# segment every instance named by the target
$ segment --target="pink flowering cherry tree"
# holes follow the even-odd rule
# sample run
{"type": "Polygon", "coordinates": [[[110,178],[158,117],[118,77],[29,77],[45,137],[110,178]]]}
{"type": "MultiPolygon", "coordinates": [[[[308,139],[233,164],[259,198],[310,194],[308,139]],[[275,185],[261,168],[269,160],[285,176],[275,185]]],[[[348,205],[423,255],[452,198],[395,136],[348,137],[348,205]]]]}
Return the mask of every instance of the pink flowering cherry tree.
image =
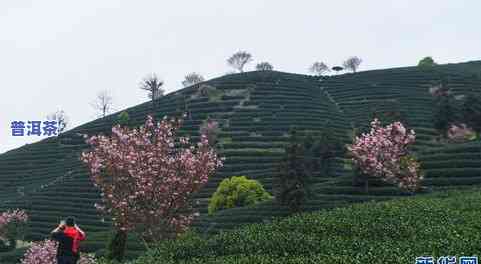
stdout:
{"type": "Polygon", "coordinates": [[[81,160],[88,166],[92,181],[101,190],[102,204],[96,204],[97,209],[111,216],[115,227],[122,234],[121,239],[125,249],[126,232],[133,231],[140,234],[146,244],[166,238],[172,238],[186,230],[198,213],[194,213],[191,197],[195,192],[199,191],[222,164],[222,160],[210,145],[207,136],[202,134],[199,141],[196,145],[191,144],[189,138],[176,136],[183,120],[165,118],[159,122],[155,123],[152,117],[148,116],[144,125],[136,129],[126,127],[114,126],[110,137],[101,135],[91,137],[86,141],[94,148],[89,152],[82,153],[81,160]]]}
{"type": "Polygon", "coordinates": [[[18,239],[20,235],[23,235],[24,229],[28,220],[28,216],[24,210],[17,209],[11,210],[4,212],[0,214],[0,239],[1,241],[9,243],[12,250],[16,244],[16,239],[18,239]]]}
{"type": "MultiPolygon", "coordinates": [[[[57,264],[56,256],[58,243],[52,240],[42,240],[44,241],[33,242],[24,255],[21,261],[21,264],[57,264]]],[[[81,254],[78,264],[96,264],[97,262],[93,256],[89,255],[81,254]]]]}
{"type": "Polygon", "coordinates": [[[401,122],[395,122],[383,128],[378,118],[371,122],[371,129],[369,133],[363,133],[360,137],[356,137],[354,144],[348,146],[348,150],[352,156],[352,160],[357,169],[360,176],[364,179],[366,192],[368,192],[368,176],[378,177],[389,183],[396,184],[402,189],[413,192],[420,188],[420,182],[423,177],[419,163],[408,151],[408,147],[415,142],[416,133],[412,130],[408,131],[401,122]]]}
{"type": "Polygon", "coordinates": [[[199,130],[201,134],[206,135],[210,145],[214,147],[217,142],[217,139],[220,131],[219,124],[218,122],[209,118],[201,125],[199,130]]]}
{"type": "Polygon", "coordinates": [[[466,124],[462,123],[462,124],[455,125],[457,124],[451,124],[450,128],[448,129],[447,134],[449,140],[456,143],[460,143],[476,139],[476,133],[473,129],[469,128],[466,124]]]}

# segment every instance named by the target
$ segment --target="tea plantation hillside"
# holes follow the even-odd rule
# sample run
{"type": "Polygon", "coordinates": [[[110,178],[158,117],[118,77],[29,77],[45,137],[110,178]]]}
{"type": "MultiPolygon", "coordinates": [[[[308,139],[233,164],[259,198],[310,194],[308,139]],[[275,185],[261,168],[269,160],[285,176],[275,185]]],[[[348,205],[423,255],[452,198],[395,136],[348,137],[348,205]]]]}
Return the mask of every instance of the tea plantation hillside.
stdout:
{"type": "Polygon", "coordinates": [[[479,221],[481,214],[481,192],[479,188],[470,190],[445,192],[406,198],[385,202],[357,204],[349,207],[302,214],[282,219],[276,219],[273,223],[261,224],[253,224],[231,231],[224,232],[208,237],[201,237],[196,234],[187,234],[175,241],[164,242],[130,264],[162,263],[183,263],[187,264],[202,263],[243,263],[293,263],[301,264],[316,263],[415,263],[416,258],[422,256],[432,256],[436,259],[442,256],[478,256],[481,251],[481,227],[479,221]]]}
{"type": "MultiPolygon", "coordinates": [[[[480,62],[443,65],[423,70],[413,67],[370,71],[327,77],[318,77],[272,71],[260,71],[229,75],[203,82],[167,95],[155,101],[154,107],[150,101],[127,109],[132,126],[141,125],[148,114],[153,113],[156,119],[167,116],[179,116],[185,112],[189,113],[181,132],[196,138],[201,124],[208,118],[218,121],[221,129],[218,145],[220,151],[226,158],[225,165],[197,195],[201,217],[193,224],[199,231],[213,233],[225,229],[230,229],[242,224],[269,220],[273,217],[287,215],[287,209],[270,202],[253,207],[229,209],[207,217],[208,200],[222,179],[236,175],[243,175],[260,181],[268,191],[272,192],[273,178],[277,172],[289,128],[293,125],[301,129],[318,130],[329,127],[342,142],[350,144],[354,128],[361,129],[373,118],[373,112],[387,120],[396,118],[395,113],[401,113],[399,118],[417,133],[416,151],[424,165],[426,176],[424,184],[432,190],[481,185],[481,146],[480,142],[451,145],[444,145],[436,142],[437,133],[432,124],[433,102],[428,90],[445,79],[455,94],[463,94],[469,91],[481,92],[481,78],[474,73],[481,69],[480,62]]],[[[44,238],[59,219],[71,215],[77,217],[80,225],[91,235],[83,250],[94,251],[105,247],[105,233],[110,227],[109,219],[101,219],[92,205],[99,200],[99,193],[90,182],[87,171],[79,159],[81,151],[88,149],[81,134],[108,133],[117,120],[117,113],[69,130],[61,135],[19,148],[0,155],[0,210],[17,207],[26,209],[31,217],[29,238],[35,240],[44,238]]],[[[305,210],[310,211],[348,205],[355,202],[389,199],[405,195],[396,188],[380,182],[374,182],[368,196],[361,189],[352,185],[352,174],[350,164],[343,156],[331,159],[328,175],[315,173],[313,185],[316,196],[305,205],[305,210]]],[[[128,247],[133,256],[139,252],[140,246],[132,244],[128,247]]]]}

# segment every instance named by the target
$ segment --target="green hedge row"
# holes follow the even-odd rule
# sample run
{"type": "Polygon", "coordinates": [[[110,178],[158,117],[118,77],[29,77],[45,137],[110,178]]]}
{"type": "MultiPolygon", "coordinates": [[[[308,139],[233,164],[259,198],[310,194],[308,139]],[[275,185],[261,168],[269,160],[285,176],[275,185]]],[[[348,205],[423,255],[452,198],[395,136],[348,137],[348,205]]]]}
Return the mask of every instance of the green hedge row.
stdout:
{"type": "Polygon", "coordinates": [[[153,263],[239,263],[275,263],[414,263],[416,257],[427,255],[440,256],[447,255],[478,255],[481,250],[481,237],[479,222],[481,215],[481,191],[448,192],[444,194],[425,197],[416,197],[380,203],[369,203],[331,210],[291,217],[268,224],[254,224],[234,231],[224,232],[209,238],[203,238],[194,234],[188,234],[180,239],[163,243],[132,263],[138,264],[153,263]]]}
{"type": "Polygon", "coordinates": [[[447,177],[481,177],[481,167],[477,167],[479,168],[450,168],[436,169],[432,169],[426,170],[426,178],[447,177]]]}
{"type": "Polygon", "coordinates": [[[439,153],[431,154],[427,155],[423,154],[418,155],[420,160],[424,163],[440,161],[441,162],[452,160],[477,160],[481,159],[481,153],[477,153],[473,152],[475,153],[459,153],[451,154],[439,153]]]}
{"type": "Polygon", "coordinates": [[[460,159],[455,159],[459,157],[452,157],[452,159],[440,160],[423,161],[422,164],[423,168],[428,169],[433,169],[444,168],[448,169],[453,168],[480,168],[481,170],[481,155],[476,159],[468,159],[464,160],[460,159]]]}

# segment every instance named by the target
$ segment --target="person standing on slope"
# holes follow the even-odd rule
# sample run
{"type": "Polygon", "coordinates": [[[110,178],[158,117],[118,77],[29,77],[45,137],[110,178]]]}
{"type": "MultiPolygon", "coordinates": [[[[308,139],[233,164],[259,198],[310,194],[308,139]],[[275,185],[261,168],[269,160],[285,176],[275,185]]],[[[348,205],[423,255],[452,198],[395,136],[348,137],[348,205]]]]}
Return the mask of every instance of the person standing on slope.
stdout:
{"type": "Polygon", "coordinates": [[[86,237],[85,232],[80,229],[75,223],[75,219],[72,217],[68,217],[65,221],[61,221],[60,225],[55,229],[51,232],[51,236],[54,240],[58,241],[57,258],[58,264],[76,264],[80,257],[79,247],[81,241],[85,240],[86,237]]]}

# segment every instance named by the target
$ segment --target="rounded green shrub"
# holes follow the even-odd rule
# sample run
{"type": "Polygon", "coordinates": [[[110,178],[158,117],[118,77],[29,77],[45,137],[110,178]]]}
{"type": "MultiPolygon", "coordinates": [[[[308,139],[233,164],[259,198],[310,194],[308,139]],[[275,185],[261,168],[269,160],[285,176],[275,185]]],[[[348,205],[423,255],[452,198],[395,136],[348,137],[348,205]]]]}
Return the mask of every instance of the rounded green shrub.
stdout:
{"type": "Polygon", "coordinates": [[[120,113],[117,118],[117,124],[121,125],[122,126],[129,126],[130,124],[130,118],[128,112],[124,111],[120,113]]]}
{"type": "Polygon", "coordinates": [[[429,57],[425,57],[419,61],[418,66],[419,67],[423,68],[427,68],[435,66],[436,64],[432,57],[428,56],[429,57]]]}
{"type": "Polygon", "coordinates": [[[218,210],[251,205],[264,201],[272,199],[272,196],[265,190],[260,182],[248,179],[244,176],[235,176],[223,180],[211,198],[209,203],[208,210],[209,214],[212,214],[218,210]]]}

